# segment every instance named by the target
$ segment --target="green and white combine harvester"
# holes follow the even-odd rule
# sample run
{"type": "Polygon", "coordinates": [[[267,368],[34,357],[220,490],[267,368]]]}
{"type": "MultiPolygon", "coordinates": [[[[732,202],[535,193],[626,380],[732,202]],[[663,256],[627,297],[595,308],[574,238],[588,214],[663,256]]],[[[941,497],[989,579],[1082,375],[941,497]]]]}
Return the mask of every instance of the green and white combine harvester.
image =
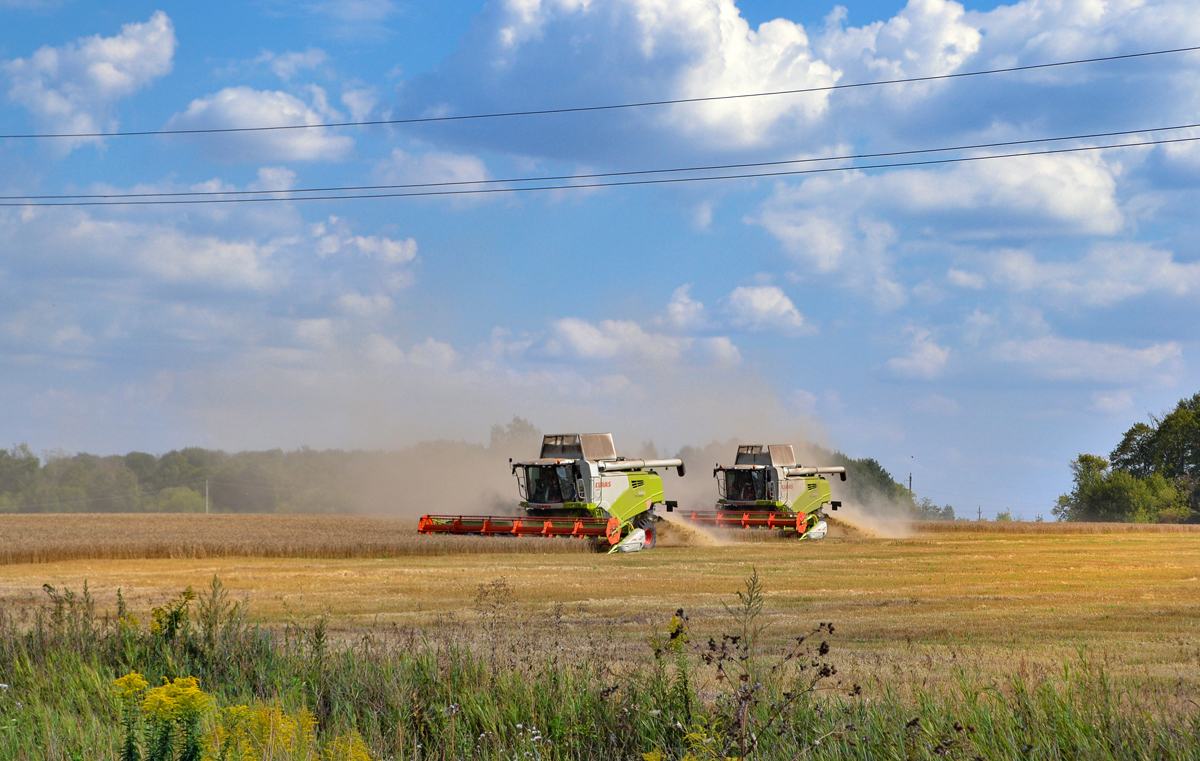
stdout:
{"type": "Polygon", "coordinates": [[[718,509],[710,511],[690,511],[688,517],[691,522],[727,529],[765,529],[795,532],[802,539],[824,539],[828,532],[825,505],[836,511],[842,503],[832,500],[831,487],[825,475],[839,475],[843,482],[847,477],[843,466],[803,466],[797,463],[792,445],[770,445],[765,448],[760,445],[739,445],[732,467],[716,466],[713,472],[718,484],[718,509]]]}
{"type": "MultiPolygon", "coordinates": [[[[418,531],[423,534],[441,533],[519,536],[529,535],[604,538],[614,551],[628,552],[654,548],[658,538],[656,507],[675,512],[678,503],[666,500],[660,470],[674,468],[682,478],[686,468],[680,459],[633,460],[617,456],[611,433],[545,435],[538,460],[509,463],[517,479],[523,514],[506,516],[426,515],[419,520],[418,531]]],[[[821,474],[838,473],[845,479],[844,468],[801,468],[795,464],[791,446],[771,446],[765,454],[760,446],[739,447],[735,466],[715,470],[721,495],[717,511],[690,511],[689,520],[722,528],[763,528],[795,532],[805,538],[823,538],[827,529],[821,513],[824,503],[836,509],[840,503],[830,501],[830,487],[821,474]]]]}

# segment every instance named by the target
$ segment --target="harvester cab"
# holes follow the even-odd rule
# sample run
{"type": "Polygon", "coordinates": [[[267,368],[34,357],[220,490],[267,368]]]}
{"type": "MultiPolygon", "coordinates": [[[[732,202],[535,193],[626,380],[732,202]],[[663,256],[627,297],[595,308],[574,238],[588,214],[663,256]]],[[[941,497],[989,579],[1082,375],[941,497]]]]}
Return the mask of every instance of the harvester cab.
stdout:
{"type": "Polygon", "coordinates": [[[801,538],[820,539],[826,537],[825,506],[836,511],[841,503],[833,500],[830,485],[824,476],[837,474],[845,481],[845,468],[840,466],[803,466],[797,463],[792,445],[743,445],[738,447],[733,466],[717,465],[713,472],[717,481],[719,498],[716,511],[690,511],[690,521],[725,528],[752,528],[782,530],[797,533],[801,538]]]}
{"type": "Polygon", "coordinates": [[[662,478],[657,470],[673,468],[683,477],[686,468],[680,459],[632,460],[617,456],[611,433],[595,434],[557,434],[544,436],[539,457],[534,460],[510,463],[512,474],[516,477],[524,516],[462,516],[428,515],[421,518],[418,529],[422,533],[604,537],[616,552],[654,548],[657,538],[654,509],[658,504],[674,510],[675,503],[666,501],[662,478]]]}

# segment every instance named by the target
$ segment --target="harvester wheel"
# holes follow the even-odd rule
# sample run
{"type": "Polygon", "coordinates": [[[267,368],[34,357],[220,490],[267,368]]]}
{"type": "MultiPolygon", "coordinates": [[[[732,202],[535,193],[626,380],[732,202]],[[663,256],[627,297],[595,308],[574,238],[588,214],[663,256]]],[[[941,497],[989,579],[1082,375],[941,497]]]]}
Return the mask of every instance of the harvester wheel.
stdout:
{"type": "Polygon", "coordinates": [[[657,540],[657,530],[654,519],[648,515],[644,515],[635,522],[635,527],[643,530],[645,534],[645,543],[643,549],[649,550],[654,548],[657,540]]]}

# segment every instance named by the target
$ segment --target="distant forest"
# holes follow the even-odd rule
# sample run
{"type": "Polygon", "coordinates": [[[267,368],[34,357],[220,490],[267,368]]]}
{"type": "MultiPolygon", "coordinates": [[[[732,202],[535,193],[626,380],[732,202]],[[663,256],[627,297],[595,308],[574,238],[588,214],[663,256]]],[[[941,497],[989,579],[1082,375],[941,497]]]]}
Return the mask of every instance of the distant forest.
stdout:
{"type": "MultiPolygon", "coordinates": [[[[529,422],[516,417],[506,426],[494,425],[488,445],[452,441],[425,442],[399,451],[275,450],[231,453],[192,447],[156,455],[142,452],[105,456],[52,452],[39,456],[23,444],[0,452],[0,513],[79,512],[204,512],[206,483],[212,512],[257,513],[347,513],[410,514],[513,509],[518,500],[515,481],[509,473],[508,460],[536,456],[542,433],[529,422]]],[[[867,504],[888,503],[914,510],[912,496],[873,459],[854,459],[818,448],[819,464],[845,465],[849,472],[848,482],[835,482],[835,495],[867,504]]],[[[708,468],[718,460],[731,460],[737,441],[699,447],[686,447],[678,453],[692,471],[682,482],[668,481],[668,491],[680,489],[700,501],[717,498],[708,468]]],[[[649,442],[631,456],[660,456],[649,442]]]]}
{"type": "Polygon", "coordinates": [[[1152,416],[1149,423],[1139,422],[1130,428],[1108,458],[1091,454],[1081,454],[1071,462],[1075,486],[1070,493],[1060,496],[1052,513],[1061,520],[1177,523],[1200,521],[1200,392],[1190,398],[1181,400],[1172,412],[1160,417],[1152,416]]]}

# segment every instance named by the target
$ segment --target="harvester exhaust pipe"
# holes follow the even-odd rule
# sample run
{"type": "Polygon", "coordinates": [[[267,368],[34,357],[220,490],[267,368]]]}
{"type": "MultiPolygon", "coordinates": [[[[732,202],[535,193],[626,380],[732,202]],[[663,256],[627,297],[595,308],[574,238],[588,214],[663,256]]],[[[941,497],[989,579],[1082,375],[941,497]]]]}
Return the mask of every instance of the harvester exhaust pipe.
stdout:
{"type": "Polygon", "coordinates": [[[654,468],[676,468],[679,476],[683,476],[685,472],[685,467],[682,459],[640,460],[633,460],[600,461],[597,466],[601,472],[627,471],[654,468]]]}
{"type": "Polygon", "coordinates": [[[810,476],[824,474],[839,474],[841,482],[846,480],[846,469],[842,466],[829,466],[825,467],[787,467],[782,469],[787,477],[798,476],[810,476]]]}

